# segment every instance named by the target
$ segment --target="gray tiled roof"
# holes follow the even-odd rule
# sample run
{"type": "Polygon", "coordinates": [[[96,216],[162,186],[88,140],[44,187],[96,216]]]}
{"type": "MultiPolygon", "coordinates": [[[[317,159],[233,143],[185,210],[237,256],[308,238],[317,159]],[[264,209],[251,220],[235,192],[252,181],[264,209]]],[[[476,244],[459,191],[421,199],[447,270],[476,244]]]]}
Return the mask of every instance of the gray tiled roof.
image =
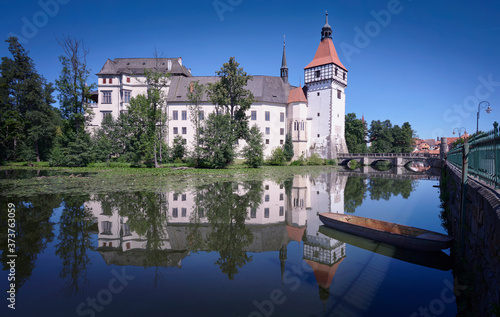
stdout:
{"type": "MultiPolygon", "coordinates": [[[[248,82],[246,88],[250,90],[253,94],[256,102],[266,102],[283,104],[287,104],[289,92],[291,88],[290,84],[285,84],[280,77],[272,76],[253,76],[253,79],[248,82]]],[[[177,76],[172,78],[171,86],[167,98],[168,102],[188,102],[187,94],[190,82],[197,81],[201,84],[216,83],[220,78],[216,76],[179,77],[177,76]]],[[[202,102],[210,102],[206,94],[205,93],[202,98],[202,102]]]]}
{"type": "Polygon", "coordinates": [[[163,72],[169,72],[173,75],[182,76],[192,76],[186,67],[180,64],[178,58],[159,58],[158,60],[155,58],[115,58],[113,61],[108,59],[105,64],[97,75],[109,75],[128,74],[143,75],[145,69],[151,69],[157,67],[163,72]],[[167,69],[169,61],[171,61],[171,70],[167,69]]]}

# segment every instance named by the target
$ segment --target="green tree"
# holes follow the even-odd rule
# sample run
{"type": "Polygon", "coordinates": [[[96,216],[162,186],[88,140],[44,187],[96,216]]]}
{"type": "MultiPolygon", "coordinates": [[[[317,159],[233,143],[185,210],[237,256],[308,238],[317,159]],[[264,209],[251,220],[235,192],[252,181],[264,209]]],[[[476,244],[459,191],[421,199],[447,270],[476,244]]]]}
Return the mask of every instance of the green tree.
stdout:
{"type": "Polygon", "coordinates": [[[156,52],[155,54],[155,67],[151,69],[145,69],[146,84],[148,88],[147,93],[147,99],[149,103],[147,122],[147,142],[145,143],[148,147],[148,153],[151,153],[153,158],[155,167],[159,167],[158,162],[158,155],[157,151],[158,145],[163,138],[163,133],[168,119],[164,110],[166,106],[166,89],[171,74],[162,66],[164,63],[164,59],[160,58],[156,52]]]}
{"type": "Polygon", "coordinates": [[[16,37],[11,37],[5,42],[9,43],[9,50],[13,58],[3,57],[0,66],[0,119],[0,162],[7,160],[32,159],[39,161],[47,158],[54,139],[58,120],[58,113],[52,105],[54,101],[52,97],[53,87],[45,78],[37,73],[34,62],[29,56],[16,37]]]}
{"type": "Polygon", "coordinates": [[[221,112],[230,115],[232,129],[237,139],[245,139],[248,132],[248,118],[245,113],[250,107],[254,100],[254,96],[250,90],[244,88],[252,77],[247,74],[235,59],[234,57],[231,57],[228,62],[223,64],[220,71],[215,71],[220,80],[214,83],[209,83],[207,91],[212,104],[215,105],[217,113],[221,112]]]}
{"type": "Polygon", "coordinates": [[[370,141],[371,141],[370,152],[375,153],[388,153],[392,152],[392,147],[394,142],[392,130],[392,125],[389,119],[382,122],[379,120],[375,120],[377,121],[372,121],[369,131],[370,141]]]}
{"type": "Polygon", "coordinates": [[[276,147],[272,150],[271,155],[268,159],[268,163],[271,165],[281,166],[285,165],[285,154],[283,148],[284,147],[276,147]]]}
{"type": "Polygon", "coordinates": [[[263,162],[264,152],[264,147],[263,136],[258,126],[254,125],[250,130],[247,139],[247,145],[243,149],[243,156],[245,159],[245,164],[251,167],[255,168],[261,166],[263,162]]]}
{"type": "Polygon", "coordinates": [[[366,136],[367,128],[365,123],[361,120],[356,118],[356,113],[348,113],[345,117],[345,134],[346,142],[348,149],[349,153],[367,153],[366,136]]]}
{"type": "Polygon", "coordinates": [[[193,125],[195,133],[194,132],[193,147],[193,157],[197,166],[201,156],[201,150],[200,146],[201,140],[202,125],[201,125],[203,118],[204,114],[202,111],[201,103],[204,91],[205,91],[205,86],[199,83],[199,81],[193,81],[188,88],[187,96],[189,100],[190,104],[188,107],[190,114],[190,119],[193,125]]]}
{"type": "Polygon", "coordinates": [[[294,155],[294,151],[291,133],[288,133],[286,136],[285,143],[283,146],[284,154],[287,161],[291,161],[294,155]]]}
{"type": "Polygon", "coordinates": [[[200,166],[211,168],[224,168],[232,162],[235,156],[234,144],[237,139],[233,132],[230,114],[222,114],[210,113],[207,120],[206,119],[203,126],[204,134],[200,145],[201,151],[201,162],[200,166]]]}
{"type": "Polygon", "coordinates": [[[186,153],[186,140],[180,135],[176,135],[173,141],[172,155],[172,159],[174,160],[178,159],[182,160],[184,157],[186,153]]]}
{"type": "Polygon", "coordinates": [[[56,82],[56,86],[59,93],[58,98],[63,119],[67,121],[66,128],[75,133],[75,136],[67,131],[62,131],[74,140],[78,134],[85,133],[85,122],[91,119],[91,109],[87,106],[87,102],[90,97],[90,93],[91,89],[95,88],[95,84],[87,85],[90,69],[88,68],[86,58],[89,52],[83,41],[71,38],[67,35],[58,41],[65,54],[58,57],[63,67],[59,78],[56,82]]]}

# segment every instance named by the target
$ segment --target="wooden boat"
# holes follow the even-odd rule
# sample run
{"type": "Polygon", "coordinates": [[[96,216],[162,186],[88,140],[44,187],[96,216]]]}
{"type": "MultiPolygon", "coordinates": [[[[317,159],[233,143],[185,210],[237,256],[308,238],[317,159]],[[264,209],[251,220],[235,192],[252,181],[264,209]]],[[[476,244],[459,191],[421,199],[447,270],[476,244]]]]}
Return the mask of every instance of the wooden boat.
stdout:
{"type": "Polygon", "coordinates": [[[435,251],[448,248],[453,240],[453,237],[428,230],[412,227],[384,221],[350,215],[327,212],[319,214],[320,219],[325,226],[342,231],[374,240],[401,247],[409,249],[424,251],[435,251]]]}
{"type": "Polygon", "coordinates": [[[396,259],[410,263],[431,268],[447,271],[452,268],[452,262],[451,257],[442,251],[421,251],[402,248],[359,236],[334,229],[324,226],[319,226],[319,232],[327,236],[336,240],[341,241],[359,248],[396,259]]]}

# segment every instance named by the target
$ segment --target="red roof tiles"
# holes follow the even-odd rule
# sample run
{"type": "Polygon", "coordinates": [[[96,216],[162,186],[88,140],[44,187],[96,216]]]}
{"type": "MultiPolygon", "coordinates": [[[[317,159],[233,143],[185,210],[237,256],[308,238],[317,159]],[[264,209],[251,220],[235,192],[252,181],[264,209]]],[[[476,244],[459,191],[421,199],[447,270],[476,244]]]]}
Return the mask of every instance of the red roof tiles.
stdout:
{"type": "Polygon", "coordinates": [[[307,99],[303,91],[302,87],[298,87],[293,89],[289,92],[288,103],[297,102],[307,102],[307,99]]]}

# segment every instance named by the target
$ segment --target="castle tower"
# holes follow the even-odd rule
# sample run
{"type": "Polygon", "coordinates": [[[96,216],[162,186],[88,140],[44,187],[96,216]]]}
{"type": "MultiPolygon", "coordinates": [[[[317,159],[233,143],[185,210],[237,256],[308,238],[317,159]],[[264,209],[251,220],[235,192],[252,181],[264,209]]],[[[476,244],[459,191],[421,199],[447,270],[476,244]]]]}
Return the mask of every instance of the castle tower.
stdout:
{"type": "Polygon", "coordinates": [[[328,13],[326,13],[326,22],[321,31],[321,40],[313,60],[304,68],[305,72],[304,81],[307,88],[308,112],[308,117],[311,121],[311,137],[310,144],[311,152],[319,154],[323,158],[335,158],[338,153],[346,153],[348,152],[345,140],[345,89],[347,85],[347,69],[340,61],[332,40],[332,31],[331,27],[328,23],[328,13]]]}

